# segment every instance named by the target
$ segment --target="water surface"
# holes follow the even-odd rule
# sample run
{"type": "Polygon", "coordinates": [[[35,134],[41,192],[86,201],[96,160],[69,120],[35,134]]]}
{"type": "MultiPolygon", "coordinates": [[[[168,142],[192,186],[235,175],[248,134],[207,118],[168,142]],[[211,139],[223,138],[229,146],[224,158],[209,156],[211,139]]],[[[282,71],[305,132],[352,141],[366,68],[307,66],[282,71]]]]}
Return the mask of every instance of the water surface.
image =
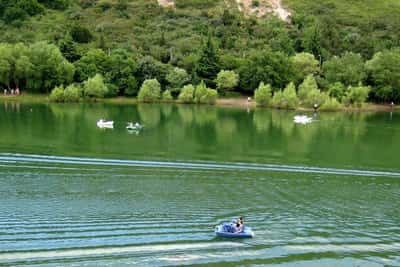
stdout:
{"type": "Polygon", "coordinates": [[[308,125],[295,125],[291,119],[298,112],[288,112],[210,107],[159,105],[106,105],[102,104],[50,105],[5,103],[0,114],[0,265],[91,266],[111,265],[164,266],[198,265],[217,266],[400,266],[400,179],[400,167],[397,154],[400,149],[400,113],[327,113],[315,115],[315,122],[308,125]],[[254,239],[234,240],[216,238],[213,233],[214,226],[240,215],[254,228],[256,235],[254,239]],[[127,121],[141,121],[146,127],[141,133],[129,132],[124,128],[127,121]],[[100,118],[114,119],[114,130],[98,130],[95,122],[100,118]]]}

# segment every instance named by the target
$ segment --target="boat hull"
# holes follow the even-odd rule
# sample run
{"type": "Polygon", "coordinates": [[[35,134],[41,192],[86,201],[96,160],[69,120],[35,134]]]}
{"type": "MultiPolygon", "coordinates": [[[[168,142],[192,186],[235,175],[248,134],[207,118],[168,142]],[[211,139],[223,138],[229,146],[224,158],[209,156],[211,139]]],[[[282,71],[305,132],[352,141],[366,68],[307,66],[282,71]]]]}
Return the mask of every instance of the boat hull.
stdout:
{"type": "Polygon", "coordinates": [[[215,234],[219,237],[232,238],[250,238],[254,237],[254,233],[251,229],[250,227],[245,227],[244,231],[240,232],[234,232],[234,233],[223,231],[223,226],[217,226],[215,230],[215,234]]]}

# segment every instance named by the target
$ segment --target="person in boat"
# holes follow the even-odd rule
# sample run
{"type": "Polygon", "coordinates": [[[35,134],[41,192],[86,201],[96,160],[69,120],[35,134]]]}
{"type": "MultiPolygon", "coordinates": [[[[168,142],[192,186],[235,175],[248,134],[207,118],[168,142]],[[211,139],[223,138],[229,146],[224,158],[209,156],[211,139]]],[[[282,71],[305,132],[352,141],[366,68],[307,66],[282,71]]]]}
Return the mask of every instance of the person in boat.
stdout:
{"type": "Polygon", "coordinates": [[[137,121],[135,124],[135,127],[139,127],[140,125],[137,121]]]}
{"type": "Polygon", "coordinates": [[[240,233],[241,232],[243,231],[243,226],[244,228],[243,223],[243,218],[241,215],[238,220],[237,218],[236,225],[236,232],[240,233]]]}

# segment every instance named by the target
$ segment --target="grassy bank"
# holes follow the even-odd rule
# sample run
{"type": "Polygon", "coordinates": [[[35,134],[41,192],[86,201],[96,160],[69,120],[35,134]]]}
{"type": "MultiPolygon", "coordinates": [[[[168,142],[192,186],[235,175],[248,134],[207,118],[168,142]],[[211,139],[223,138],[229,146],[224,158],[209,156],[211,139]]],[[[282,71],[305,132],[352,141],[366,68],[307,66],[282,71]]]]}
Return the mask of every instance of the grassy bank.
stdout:
{"type": "MultiPolygon", "coordinates": [[[[0,96],[0,101],[3,102],[11,101],[11,102],[34,103],[50,103],[48,95],[42,94],[22,94],[18,96],[14,95],[0,96]]],[[[253,109],[256,108],[256,102],[252,99],[248,101],[247,97],[223,97],[218,99],[215,105],[220,106],[240,108],[249,108],[253,109]]],[[[400,106],[394,106],[393,108],[387,104],[383,104],[365,103],[361,108],[353,107],[345,107],[336,111],[348,112],[371,111],[383,111],[400,110],[400,106]]],[[[96,102],[100,103],[121,104],[136,104],[140,102],[136,98],[130,97],[117,97],[113,98],[98,99],[96,102]]],[[[313,111],[313,109],[300,107],[295,110],[302,111],[313,111]]],[[[164,102],[167,103],[179,104],[177,100],[170,102],[164,102]]],[[[93,99],[89,101],[83,101],[93,103],[93,99]]],[[[328,111],[319,111],[322,112],[330,112],[328,111]]]]}

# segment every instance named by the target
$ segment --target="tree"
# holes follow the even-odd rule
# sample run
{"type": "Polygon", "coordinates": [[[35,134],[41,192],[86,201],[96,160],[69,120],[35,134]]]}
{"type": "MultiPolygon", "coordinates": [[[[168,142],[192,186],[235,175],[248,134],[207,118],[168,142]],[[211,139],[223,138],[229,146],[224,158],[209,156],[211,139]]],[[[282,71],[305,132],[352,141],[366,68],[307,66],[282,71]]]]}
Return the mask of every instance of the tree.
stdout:
{"type": "Polygon", "coordinates": [[[64,88],[62,84],[61,86],[55,87],[51,92],[50,97],[49,95],[50,101],[57,102],[64,102],[64,88]]]}
{"type": "Polygon", "coordinates": [[[68,86],[67,86],[64,91],[64,101],[67,102],[79,102],[82,96],[82,91],[80,87],[76,85],[72,84],[68,86]]]}
{"type": "Polygon", "coordinates": [[[200,84],[197,85],[194,92],[194,101],[197,103],[204,103],[205,99],[207,95],[207,89],[208,89],[204,81],[201,81],[200,84]]]}
{"type": "Polygon", "coordinates": [[[108,59],[105,69],[106,69],[106,73],[104,74],[106,78],[106,82],[115,85],[118,91],[114,94],[123,95],[136,95],[138,91],[138,84],[135,74],[137,67],[136,63],[133,59],[131,54],[129,54],[126,50],[120,49],[115,49],[111,54],[108,59]]]}
{"type": "Polygon", "coordinates": [[[308,75],[301,85],[300,83],[298,92],[298,96],[300,99],[300,100],[304,101],[312,91],[318,90],[318,86],[315,79],[313,75],[308,75]]]}
{"type": "Polygon", "coordinates": [[[198,78],[202,80],[209,86],[214,86],[216,82],[214,82],[220,68],[220,64],[218,55],[215,48],[210,34],[209,35],[206,42],[202,47],[200,52],[200,56],[196,64],[195,68],[195,72],[198,78]]]}
{"type": "Polygon", "coordinates": [[[334,57],[323,64],[323,72],[326,79],[331,83],[339,82],[347,86],[350,85],[356,85],[364,80],[366,75],[364,67],[364,62],[361,55],[348,52],[341,57],[334,57]]]}
{"type": "Polygon", "coordinates": [[[138,97],[139,101],[144,102],[152,102],[157,101],[160,99],[161,95],[161,87],[159,82],[155,79],[148,79],[150,80],[145,80],[141,87],[139,91],[138,97]]]}
{"type": "Polygon", "coordinates": [[[294,80],[295,84],[300,84],[309,74],[315,75],[319,73],[319,64],[318,60],[316,60],[313,54],[302,52],[304,53],[298,53],[290,58],[291,64],[293,68],[294,80]]]}
{"type": "Polygon", "coordinates": [[[67,34],[59,43],[58,45],[61,52],[66,59],[70,62],[74,62],[80,59],[80,55],[77,49],[77,47],[70,34],[67,34]]]}
{"type": "Polygon", "coordinates": [[[296,88],[293,82],[290,82],[283,91],[282,95],[283,101],[283,107],[287,109],[295,109],[297,108],[299,104],[299,100],[296,93],[296,88]]]}
{"type": "Polygon", "coordinates": [[[341,83],[339,82],[335,82],[337,83],[330,84],[328,90],[328,92],[331,97],[335,98],[340,101],[341,101],[344,96],[345,96],[347,92],[346,91],[347,88],[341,83]]]}
{"type": "Polygon", "coordinates": [[[235,88],[237,85],[239,80],[239,76],[233,71],[229,71],[221,70],[218,74],[216,79],[217,87],[219,90],[223,90],[223,91],[227,90],[231,90],[235,88]]]}
{"type": "Polygon", "coordinates": [[[84,91],[84,95],[91,98],[104,98],[108,93],[108,89],[104,82],[103,78],[101,74],[96,74],[94,77],[90,78],[86,81],[84,83],[84,87],[83,85],[84,91]]]}
{"type": "Polygon", "coordinates": [[[92,77],[98,73],[103,75],[108,72],[109,66],[109,58],[103,50],[99,49],[91,49],[82,57],[74,63],[76,70],[75,81],[82,82],[86,80],[90,77],[92,77]]]}
{"type": "Polygon", "coordinates": [[[51,89],[62,84],[68,84],[72,82],[75,70],[74,66],[64,58],[57,46],[43,42],[38,42],[29,47],[30,52],[29,56],[32,66],[27,83],[27,88],[33,91],[40,92],[44,92],[48,93],[51,89]]]}
{"type": "Polygon", "coordinates": [[[240,81],[239,84],[240,89],[246,92],[253,92],[259,86],[260,82],[270,84],[272,88],[282,88],[288,84],[293,76],[290,67],[290,62],[288,56],[280,52],[274,52],[270,50],[266,50],[264,51],[252,51],[250,55],[243,63],[239,70],[240,81]]]}
{"type": "Polygon", "coordinates": [[[349,86],[346,96],[343,98],[343,102],[347,105],[351,105],[350,104],[360,107],[365,103],[368,97],[368,95],[370,91],[370,87],[359,85],[355,87],[349,86]]]}
{"type": "Polygon", "coordinates": [[[165,90],[162,95],[162,100],[168,102],[172,101],[173,99],[173,98],[170,91],[169,90],[165,90]]]}
{"type": "Polygon", "coordinates": [[[150,56],[146,56],[141,58],[140,58],[137,63],[137,76],[139,80],[139,83],[141,83],[145,80],[150,79],[157,79],[160,83],[163,86],[167,84],[166,78],[168,71],[168,66],[154,59],[154,58],[150,56]]]}
{"type": "Polygon", "coordinates": [[[72,38],[75,42],[82,43],[88,43],[92,41],[94,37],[88,29],[80,25],[77,24],[73,26],[72,27],[70,30],[70,34],[72,38]]]}
{"type": "Polygon", "coordinates": [[[265,85],[262,81],[259,86],[255,91],[254,96],[256,103],[259,106],[267,106],[270,104],[272,97],[272,90],[270,85],[269,84],[265,85]]]}
{"type": "Polygon", "coordinates": [[[391,101],[400,102],[400,48],[388,50],[381,52],[376,53],[371,60],[367,61],[366,66],[371,84],[374,86],[372,90],[372,98],[379,101],[391,101]]]}
{"type": "Polygon", "coordinates": [[[171,90],[175,91],[179,91],[179,89],[190,81],[190,77],[186,70],[176,67],[174,68],[172,68],[168,73],[166,77],[166,79],[168,82],[171,89],[171,90]]]}
{"type": "Polygon", "coordinates": [[[194,86],[190,84],[191,85],[187,85],[182,88],[180,93],[178,97],[178,100],[183,103],[193,103],[194,101],[194,94],[195,90],[194,86]]]}

